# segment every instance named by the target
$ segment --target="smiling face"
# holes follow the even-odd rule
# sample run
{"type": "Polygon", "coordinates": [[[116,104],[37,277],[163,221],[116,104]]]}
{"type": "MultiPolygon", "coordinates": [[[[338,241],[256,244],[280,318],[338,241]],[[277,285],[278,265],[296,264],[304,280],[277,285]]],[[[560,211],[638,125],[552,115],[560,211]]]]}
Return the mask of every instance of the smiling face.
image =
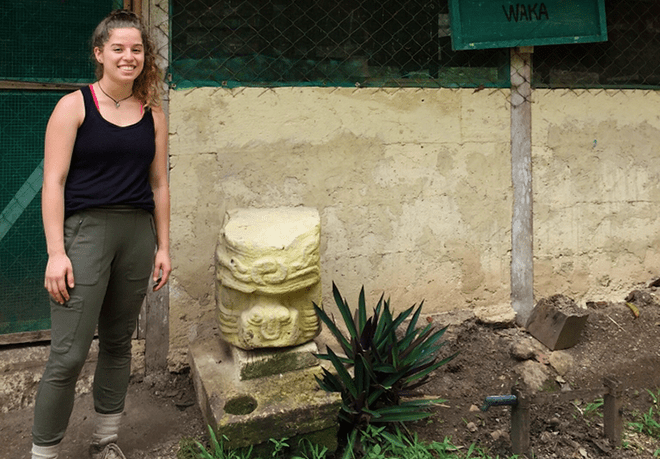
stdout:
{"type": "Polygon", "coordinates": [[[141,34],[139,30],[135,28],[117,28],[111,30],[108,40],[104,44],[102,48],[94,47],[94,54],[96,59],[103,67],[103,78],[108,78],[118,83],[124,83],[135,80],[143,70],[145,58],[144,46],[141,34]]]}

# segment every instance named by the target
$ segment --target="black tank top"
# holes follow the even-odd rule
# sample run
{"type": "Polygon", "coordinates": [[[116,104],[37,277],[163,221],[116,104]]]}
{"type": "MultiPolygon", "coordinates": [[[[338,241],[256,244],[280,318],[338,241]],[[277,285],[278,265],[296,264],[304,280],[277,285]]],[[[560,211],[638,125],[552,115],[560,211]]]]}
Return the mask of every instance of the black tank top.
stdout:
{"type": "Polygon", "coordinates": [[[155,154],[155,133],[153,115],[147,108],[141,120],[131,126],[121,127],[113,124],[102,117],[94,102],[90,87],[81,88],[84,100],[85,118],[78,130],[72,154],[70,167],[65,186],[65,216],[69,216],[77,211],[88,208],[112,205],[127,205],[153,212],[154,208],[153,194],[149,181],[149,170],[155,154]]]}

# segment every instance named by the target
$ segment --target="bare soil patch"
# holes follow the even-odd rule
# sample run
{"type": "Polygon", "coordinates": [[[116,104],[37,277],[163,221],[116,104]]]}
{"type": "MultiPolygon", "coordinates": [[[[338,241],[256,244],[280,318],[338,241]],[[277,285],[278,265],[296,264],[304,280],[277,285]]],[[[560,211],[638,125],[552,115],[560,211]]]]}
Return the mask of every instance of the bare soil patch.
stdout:
{"type": "MultiPolygon", "coordinates": [[[[510,323],[486,324],[474,318],[448,328],[443,354],[459,351],[458,357],[437,371],[422,391],[427,395],[440,396],[448,401],[435,409],[431,418],[409,425],[411,431],[424,441],[440,441],[449,436],[453,444],[466,447],[475,442],[493,457],[508,458],[511,454],[509,407],[492,407],[486,412],[478,410],[486,396],[510,394],[512,386],[533,375],[541,387],[530,392],[534,398],[531,414],[531,446],[535,459],[572,458],[615,458],[619,459],[652,458],[660,443],[626,429],[624,434],[625,448],[617,448],[610,444],[603,433],[602,409],[593,409],[604,393],[603,378],[611,375],[623,383],[624,424],[634,421],[636,413],[647,412],[654,402],[647,389],[657,394],[660,387],[660,291],[655,282],[632,292],[619,302],[592,301],[587,304],[589,317],[577,345],[569,349],[552,352],[532,338],[527,331],[510,323]]],[[[182,437],[206,438],[206,429],[196,402],[190,375],[185,371],[166,375],[156,381],[134,375],[129,390],[126,415],[119,443],[129,459],[175,459],[179,441],[182,437]]],[[[0,421],[0,458],[29,459],[32,408],[2,414],[0,421]]],[[[91,428],[92,404],[90,395],[82,395],[77,401],[64,445],[63,459],[85,459],[91,428]]]]}
{"type": "Polygon", "coordinates": [[[636,420],[635,413],[646,412],[653,406],[653,400],[647,389],[657,394],[660,386],[660,305],[657,287],[650,286],[634,291],[620,302],[588,302],[588,319],[577,346],[564,350],[552,352],[532,338],[524,329],[513,326],[499,327],[470,320],[450,330],[448,346],[450,352],[460,351],[459,356],[438,372],[424,389],[426,393],[441,396],[447,400],[446,407],[438,409],[431,421],[417,422],[412,429],[422,439],[431,441],[450,436],[455,445],[469,445],[475,442],[489,450],[492,456],[508,457],[511,453],[511,444],[508,434],[510,426],[510,407],[493,407],[485,412],[474,410],[482,405],[485,396],[509,394],[515,384],[524,383],[524,374],[544,375],[540,389],[528,391],[534,400],[531,411],[531,447],[535,458],[651,458],[660,444],[627,428],[624,433],[625,448],[615,448],[604,436],[602,408],[593,409],[604,393],[603,379],[610,375],[622,382],[624,426],[636,420]]]}

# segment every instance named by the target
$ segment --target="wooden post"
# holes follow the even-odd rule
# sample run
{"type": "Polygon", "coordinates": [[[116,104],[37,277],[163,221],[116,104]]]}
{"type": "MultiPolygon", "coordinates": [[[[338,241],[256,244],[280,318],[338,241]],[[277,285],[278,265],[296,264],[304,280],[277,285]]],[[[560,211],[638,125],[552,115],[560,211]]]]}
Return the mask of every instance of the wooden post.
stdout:
{"type": "Polygon", "coordinates": [[[513,192],[512,238],[511,281],[511,304],[517,315],[517,321],[519,325],[525,326],[534,306],[533,289],[533,202],[531,147],[531,61],[532,47],[511,49],[511,165],[513,192]]]}
{"type": "Polygon", "coordinates": [[[526,395],[515,386],[512,390],[512,394],[516,396],[517,403],[512,406],[511,417],[511,432],[512,452],[517,455],[526,455],[530,449],[530,412],[529,401],[526,395]]]}
{"type": "Polygon", "coordinates": [[[140,0],[123,0],[123,6],[125,10],[131,11],[135,13],[139,16],[143,15],[142,14],[142,1],[140,0]]]}
{"type": "MultiPolygon", "coordinates": [[[[169,350],[169,284],[167,284],[157,292],[153,292],[151,284],[147,294],[146,304],[143,313],[145,317],[144,331],[145,347],[145,373],[148,375],[167,371],[167,358],[169,350]]],[[[169,57],[168,50],[169,16],[169,4],[167,0],[132,0],[136,13],[141,14],[148,27],[156,48],[159,68],[166,69],[169,57]]],[[[165,97],[162,104],[166,117],[169,115],[167,95],[167,85],[163,83],[165,97]]]]}
{"type": "Polygon", "coordinates": [[[145,374],[148,375],[156,373],[161,373],[167,370],[167,357],[169,349],[169,319],[168,296],[168,290],[167,285],[157,292],[150,289],[147,295],[146,310],[145,351],[145,374]]]}
{"type": "Polygon", "coordinates": [[[605,393],[604,398],[604,433],[613,447],[620,447],[622,444],[623,429],[622,406],[622,393],[623,395],[622,383],[613,377],[609,376],[604,378],[605,393]]]}

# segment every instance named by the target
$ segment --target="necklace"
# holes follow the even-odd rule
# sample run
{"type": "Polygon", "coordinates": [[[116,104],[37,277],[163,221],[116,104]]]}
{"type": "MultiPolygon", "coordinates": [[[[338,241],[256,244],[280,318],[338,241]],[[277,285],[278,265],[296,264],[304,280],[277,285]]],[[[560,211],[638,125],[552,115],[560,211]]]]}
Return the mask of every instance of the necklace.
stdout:
{"type": "Polygon", "coordinates": [[[107,93],[105,92],[100,84],[100,80],[98,83],[98,85],[99,87],[103,93],[115,103],[116,108],[119,108],[120,106],[120,102],[124,101],[132,97],[133,93],[131,91],[131,94],[123,99],[117,100],[112,97],[107,93]]]}

